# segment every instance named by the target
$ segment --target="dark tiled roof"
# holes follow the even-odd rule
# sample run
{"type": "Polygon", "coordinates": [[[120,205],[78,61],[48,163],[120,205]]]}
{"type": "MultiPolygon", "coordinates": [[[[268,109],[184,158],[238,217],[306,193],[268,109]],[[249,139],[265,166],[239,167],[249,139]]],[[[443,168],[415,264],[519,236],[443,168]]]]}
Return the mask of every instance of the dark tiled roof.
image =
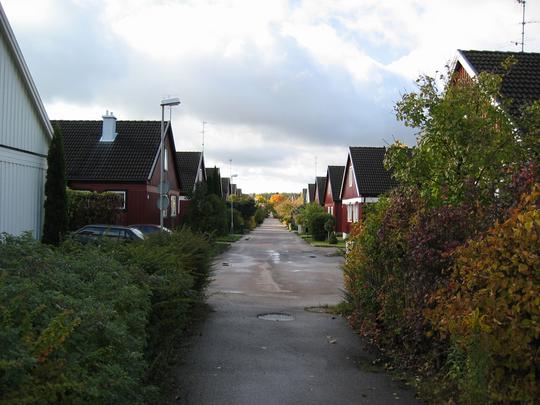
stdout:
{"type": "Polygon", "coordinates": [[[326,179],[326,177],[318,176],[317,175],[316,180],[318,194],[316,198],[321,206],[324,204],[324,190],[326,179]]]}
{"type": "Polygon", "coordinates": [[[224,197],[228,196],[230,193],[230,178],[226,177],[222,177],[221,179],[222,189],[224,197]]]}
{"type": "Polygon", "coordinates": [[[220,176],[220,169],[218,168],[206,168],[206,177],[213,176],[211,175],[217,174],[217,176],[220,176]]]}
{"type": "Polygon", "coordinates": [[[100,142],[102,131],[102,121],[61,121],[50,121],[59,126],[63,134],[66,163],[67,180],[105,181],[110,182],[138,182],[147,181],[159,149],[161,125],[160,121],[117,121],[115,130],[118,134],[113,142],[100,142]]]}
{"type": "Polygon", "coordinates": [[[309,185],[308,183],[309,200],[311,203],[314,202],[315,198],[315,185],[314,183],[310,183],[309,185]]]}
{"type": "Polygon", "coordinates": [[[185,192],[190,192],[194,189],[195,181],[198,175],[199,163],[201,159],[201,152],[187,152],[183,151],[181,152],[176,152],[176,158],[177,166],[182,186],[182,190],[185,192]]]}
{"type": "Polygon", "coordinates": [[[332,197],[334,201],[340,200],[340,192],[341,186],[343,179],[345,168],[344,166],[328,166],[327,182],[328,180],[331,185],[332,193],[332,197]]]}
{"type": "Polygon", "coordinates": [[[386,148],[382,147],[349,147],[350,153],[358,187],[358,193],[363,196],[377,196],[384,193],[397,185],[397,183],[391,176],[390,172],[385,169],[383,164],[386,148]]]}
{"type": "Polygon", "coordinates": [[[527,105],[536,100],[540,100],[540,53],[501,52],[497,51],[490,51],[460,50],[461,53],[478,73],[485,72],[489,72],[504,75],[501,87],[501,96],[512,100],[509,112],[515,116],[520,115],[522,108],[527,105]],[[517,62],[506,72],[501,64],[509,57],[515,58],[517,62]]]}

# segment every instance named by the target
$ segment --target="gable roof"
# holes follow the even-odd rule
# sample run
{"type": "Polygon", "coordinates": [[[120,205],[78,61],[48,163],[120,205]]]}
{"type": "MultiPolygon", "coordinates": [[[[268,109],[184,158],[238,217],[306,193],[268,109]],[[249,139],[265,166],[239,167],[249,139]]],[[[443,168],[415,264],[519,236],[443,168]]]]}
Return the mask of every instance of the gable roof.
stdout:
{"type": "Polygon", "coordinates": [[[324,190],[326,181],[326,177],[321,176],[317,176],[316,179],[316,184],[317,196],[315,196],[316,199],[320,205],[324,205],[324,190]]]}
{"type": "Polygon", "coordinates": [[[223,195],[225,197],[227,197],[230,193],[230,178],[226,177],[222,177],[221,180],[223,195]]]}
{"type": "Polygon", "coordinates": [[[308,186],[309,202],[312,203],[315,201],[315,184],[313,183],[309,183],[308,186]]]}
{"type": "Polygon", "coordinates": [[[15,66],[22,78],[23,84],[26,88],[37,112],[43,127],[49,138],[52,138],[53,133],[53,129],[46,111],[25,61],[22,53],[19,47],[6,15],[0,2],[0,36],[5,38],[6,40],[8,50],[13,56],[15,66]]]}
{"type": "Polygon", "coordinates": [[[502,96],[511,100],[509,113],[515,116],[520,116],[522,108],[536,100],[540,100],[540,53],[503,52],[495,51],[458,50],[458,61],[472,78],[483,72],[488,72],[502,75],[501,94],[502,96]],[[506,72],[501,64],[509,57],[515,58],[517,62],[506,72]]]}
{"type": "MultiPolygon", "coordinates": [[[[377,196],[386,192],[397,185],[397,182],[392,178],[391,173],[384,168],[384,158],[386,151],[386,147],[349,147],[349,155],[348,159],[351,161],[355,178],[357,189],[360,196],[377,196]]],[[[343,189],[343,184],[345,177],[344,175],[340,188],[343,189]]]]}
{"type": "MultiPolygon", "coordinates": [[[[183,191],[188,193],[194,189],[199,170],[203,165],[203,157],[202,152],[194,151],[183,151],[179,152],[176,152],[176,161],[183,191]]],[[[203,175],[207,175],[205,171],[203,175]]]]}
{"type": "MultiPolygon", "coordinates": [[[[100,142],[102,134],[102,121],[74,121],[60,120],[51,122],[58,125],[63,134],[66,163],[66,174],[68,180],[117,182],[146,182],[151,176],[153,167],[159,153],[161,126],[161,121],[116,121],[116,130],[118,134],[113,142],[100,142]]],[[[169,125],[167,134],[174,149],[174,141],[172,135],[172,130],[169,125]]],[[[176,167],[175,162],[170,163],[176,167]]]]}
{"type": "Polygon", "coordinates": [[[331,185],[332,197],[333,201],[339,201],[341,196],[340,191],[342,182],[345,169],[345,166],[328,166],[326,182],[325,191],[324,195],[325,195],[329,183],[331,185]]]}

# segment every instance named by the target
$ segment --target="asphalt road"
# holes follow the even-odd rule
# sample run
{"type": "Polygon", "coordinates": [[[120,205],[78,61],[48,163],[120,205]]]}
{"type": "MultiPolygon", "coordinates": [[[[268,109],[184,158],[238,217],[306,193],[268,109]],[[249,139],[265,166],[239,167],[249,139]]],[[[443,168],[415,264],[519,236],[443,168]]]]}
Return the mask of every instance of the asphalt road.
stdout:
{"type": "Polygon", "coordinates": [[[412,392],[406,389],[383,372],[371,366],[371,356],[362,350],[360,340],[340,317],[307,311],[306,307],[336,304],[341,300],[342,278],[340,267],[343,258],[332,255],[333,249],[314,248],[286,229],[276,219],[267,219],[263,225],[235,244],[214,263],[215,279],[209,289],[209,303],[213,309],[176,373],[176,384],[171,403],[195,405],[225,404],[229,405],[318,404],[402,404],[417,403],[412,392]],[[288,321],[259,320],[258,314],[284,313],[295,319],[288,321]]]}

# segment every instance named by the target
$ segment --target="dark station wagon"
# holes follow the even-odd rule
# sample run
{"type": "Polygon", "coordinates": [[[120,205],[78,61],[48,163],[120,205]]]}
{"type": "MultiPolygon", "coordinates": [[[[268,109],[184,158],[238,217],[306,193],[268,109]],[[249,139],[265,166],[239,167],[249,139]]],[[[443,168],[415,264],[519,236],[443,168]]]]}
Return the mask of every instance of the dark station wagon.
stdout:
{"type": "Polygon", "coordinates": [[[144,235],[139,230],[135,228],[113,225],[105,225],[98,224],[94,225],[86,225],[73,233],[73,238],[82,243],[87,243],[91,241],[95,241],[101,239],[117,242],[127,242],[140,241],[144,240],[144,235]]]}

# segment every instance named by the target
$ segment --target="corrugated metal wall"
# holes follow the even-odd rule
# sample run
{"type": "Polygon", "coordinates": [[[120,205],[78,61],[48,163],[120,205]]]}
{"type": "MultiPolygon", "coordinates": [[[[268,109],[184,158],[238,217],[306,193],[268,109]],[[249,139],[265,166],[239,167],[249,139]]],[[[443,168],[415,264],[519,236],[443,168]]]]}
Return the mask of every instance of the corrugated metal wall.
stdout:
{"type": "Polygon", "coordinates": [[[46,170],[46,164],[42,158],[18,152],[0,148],[0,232],[7,232],[13,234],[19,234],[25,231],[31,231],[36,238],[40,238],[43,218],[43,193],[46,170]]]}
{"type": "Polygon", "coordinates": [[[0,144],[40,154],[46,155],[48,148],[48,141],[37,112],[33,105],[14,63],[11,55],[8,51],[4,36],[0,36],[0,144]]]}
{"type": "Polygon", "coordinates": [[[0,33],[0,232],[6,232],[16,234],[29,230],[39,239],[41,232],[43,212],[44,182],[46,159],[42,156],[34,155],[46,155],[48,150],[48,138],[38,115],[10,53],[5,39],[0,33]],[[8,148],[15,148],[22,151],[13,150],[8,148]]]}

